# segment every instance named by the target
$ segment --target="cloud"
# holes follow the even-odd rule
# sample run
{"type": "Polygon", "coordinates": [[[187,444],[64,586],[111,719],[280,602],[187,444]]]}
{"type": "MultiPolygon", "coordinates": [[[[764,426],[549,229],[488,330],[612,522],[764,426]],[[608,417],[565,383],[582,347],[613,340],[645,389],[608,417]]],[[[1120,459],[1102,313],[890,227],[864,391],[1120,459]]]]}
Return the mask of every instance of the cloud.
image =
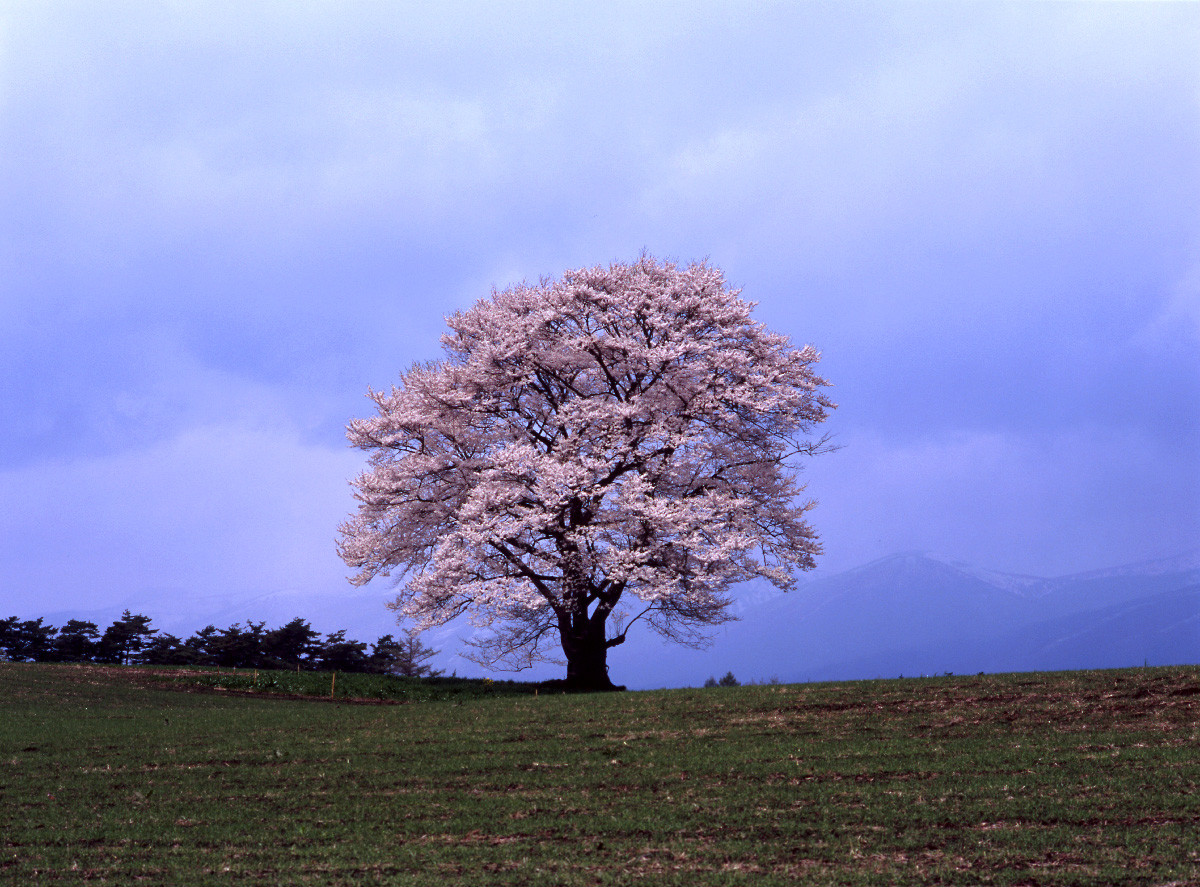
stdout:
{"type": "Polygon", "coordinates": [[[765,323],[821,348],[841,406],[830,425],[851,446],[812,473],[832,558],[884,554],[887,547],[937,548],[992,566],[1048,572],[1155,554],[1197,526],[1182,496],[1196,488],[1190,460],[1200,428],[1195,265],[1200,183],[1200,8],[1193,5],[869,6],[810,4],[667,6],[256,4],[24,3],[0,9],[0,369],[5,569],[23,588],[51,581],[110,592],[130,582],[257,586],[341,573],[329,543],[353,458],[341,450],[340,425],[363,410],[366,385],[385,386],[411,361],[437,357],[443,315],[516,280],[634,255],[643,247],[684,260],[709,256],[754,300],[765,323]]]}
{"type": "Polygon", "coordinates": [[[1150,16],[1077,9],[1032,15],[1015,7],[979,7],[969,26],[946,15],[909,45],[890,44],[856,72],[820,88],[767,89],[743,110],[703,119],[676,150],[643,197],[646,212],[681,220],[732,251],[779,249],[789,261],[841,272],[863,260],[864,249],[878,255],[880,238],[911,248],[917,233],[925,246],[978,241],[1025,232],[1055,239],[1092,220],[1079,211],[1113,200],[1108,211],[1118,213],[1170,163],[1194,184],[1197,131],[1196,86],[1200,65],[1182,46],[1197,31],[1195,15],[1150,16]],[[1178,148],[1191,145],[1190,158],[1178,148]]]}
{"type": "Polygon", "coordinates": [[[270,430],[198,425],[145,449],[132,449],[94,459],[53,460],[0,473],[0,498],[7,504],[0,519],[0,560],[5,566],[1,596],[10,601],[26,601],[32,595],[67,606],[103,606],[148,588],[168,587],[180,595],[344,587],[346,570],[333,550],[337,524],[352,510],[353,501],[346,482],[362,464],[356,453],[306,443],[291,429],[270,430]]]}
{"type": "MultiPolygon", "coordinates": [[[[1181,275],[1158,310],[1134,336],[1133,341],[1141,347],[1151,348],[1178,347],[1182,344],[1193,357],[1195,345],[1200,344],[1200,261],[1197,261],[1181,275]]],[[[1196,369],[1196,374],[1200,374],[1200,369],[1196,369]]]]}
{"type": "Polygon", "coordinates": [[[973,432],[938,434],[902,441],[869,434],[845,437],[845,449],[813,461],[807,473],[808,493],[821,502],[809,517],[822,536],[826,551],[821,568],[838,571],[899,550],[928,550],[993,569],[1047,576],[1117,565],[1141,557],[1168,557],[1193,549],[1200,534],[1200,470],[1192,450],[1126,430],[1093,428],[1020,435],[973,432]]]}

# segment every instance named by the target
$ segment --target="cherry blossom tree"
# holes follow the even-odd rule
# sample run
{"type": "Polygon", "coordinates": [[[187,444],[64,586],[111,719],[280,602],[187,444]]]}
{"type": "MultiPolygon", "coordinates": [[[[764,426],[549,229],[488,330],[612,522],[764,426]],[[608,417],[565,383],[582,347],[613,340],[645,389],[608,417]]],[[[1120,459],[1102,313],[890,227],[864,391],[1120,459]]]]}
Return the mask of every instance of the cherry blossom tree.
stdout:
{"type": "Polygon", "coordinates": [[[707,262],[681,266],[644,255],[632,263],[569,271],[560,278],[513,286],[449,317],[442,361],[413,365],[389,392],[369,391],[378,414],[348,425],[349,441],[369,453],[369,468],[354,481],[359,510],[342,527],[338,553],[354,569],[356,585],[395,573],[399,595],[390,606],[422,630],[467,614],[480,629],[471,658],[490,666],[521,668],[562,648],[570,686],[611,689],[606,656],[639,620],[671,640],[702,647],[708,628],[730,619],[730,584],[760,576],[787,590],[798,571],[811,569],[821,546],[803,515],[812,507],[796,478],[802,459],[828,449],[828,439],[809,436],[834,405],[820,391],[828,383],[813,372],[820,355],[751,319],[751,304],[707,262]]]}

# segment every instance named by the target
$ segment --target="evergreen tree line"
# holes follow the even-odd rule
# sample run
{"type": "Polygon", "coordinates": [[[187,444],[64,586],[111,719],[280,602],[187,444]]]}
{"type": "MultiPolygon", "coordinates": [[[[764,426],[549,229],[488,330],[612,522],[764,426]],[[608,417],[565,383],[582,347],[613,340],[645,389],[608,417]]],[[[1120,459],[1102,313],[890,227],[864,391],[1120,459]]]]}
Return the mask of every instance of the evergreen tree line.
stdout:
{"type": "Polygon", "coordinates": [[[345,637],[344,629],[322,636],[299,616],[280,628],[267,630],[263,622],[236,623],[221,630],[210,624],[185,640],[152,628],[150,617],[127,611],[102,633],[95,623],[72,619],[59,629],[39,619],[22,621],[16,616],[0,620],[0,660],[17,661],[165,665],[200,665],[265,669],[314,670],[390,674],[420,677],[441,674],[424,663],[437,652],[422,645],[417,634],[408,630],[399,640],[388,633],[372,645],[345,637]]]}

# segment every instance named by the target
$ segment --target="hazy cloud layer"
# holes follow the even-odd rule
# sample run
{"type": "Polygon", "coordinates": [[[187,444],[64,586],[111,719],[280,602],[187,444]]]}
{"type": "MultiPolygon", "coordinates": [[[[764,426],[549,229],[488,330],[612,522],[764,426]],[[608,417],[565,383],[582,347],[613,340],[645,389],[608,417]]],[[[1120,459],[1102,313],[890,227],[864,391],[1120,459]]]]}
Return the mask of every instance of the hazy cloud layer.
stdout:
{"type": "Polygon", "coordinates": [[[172,589],[338,587],[345,571],[332,550],[337,521],[353,506],[345,481],[362,462],[341,443],[341,426],[406,364],[436,356],[444,315],[517,280],[651,251],[685,260],[708,256],[755,300],[766,323],[821,348],[840,408],[830,427],[847,446],[809,474],[831,566],[845,567],[900,548],[929,548],[998,568],[1047,574],[1172,553],[1200,539],[1200,105],[1200,8],[1194,5],[660,4],[445,4],[423,11],[383,4],[147,4],[27,2],[0,10],[0,395],[7,428],[0,440],[0,600],[172,589]]]}

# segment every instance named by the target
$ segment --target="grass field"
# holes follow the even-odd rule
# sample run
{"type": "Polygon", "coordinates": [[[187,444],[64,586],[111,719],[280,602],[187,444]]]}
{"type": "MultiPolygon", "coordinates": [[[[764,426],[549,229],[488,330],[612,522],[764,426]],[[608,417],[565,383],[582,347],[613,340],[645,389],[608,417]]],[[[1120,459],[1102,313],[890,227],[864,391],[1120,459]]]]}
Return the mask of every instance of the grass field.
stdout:
{"type": "Polygon", "coordinates": [[[0,882],[15,884],[771,884],[1200,884],[1200,668],[1189,667],[580,695],[473,695],[404,704],[291,698],[197,688],[193,681],[114,668],[0,664],[0,882]]]}
{"type": "Polygon", "coordinates": [[[311,696],[343,701],[382,701],[403,703],[441,701],[457,702],[501,696],[533,696],[540,690],[545,693],[550,687],[533,683],[481,678],[433,677],[420,679],[378,674],[274,671],[251,669],[221,669],[213,667],[140,669],[135,679],[160,685],[165,683],[182,690],[208,689],[246,694],[281,696],[311,696]]]}

